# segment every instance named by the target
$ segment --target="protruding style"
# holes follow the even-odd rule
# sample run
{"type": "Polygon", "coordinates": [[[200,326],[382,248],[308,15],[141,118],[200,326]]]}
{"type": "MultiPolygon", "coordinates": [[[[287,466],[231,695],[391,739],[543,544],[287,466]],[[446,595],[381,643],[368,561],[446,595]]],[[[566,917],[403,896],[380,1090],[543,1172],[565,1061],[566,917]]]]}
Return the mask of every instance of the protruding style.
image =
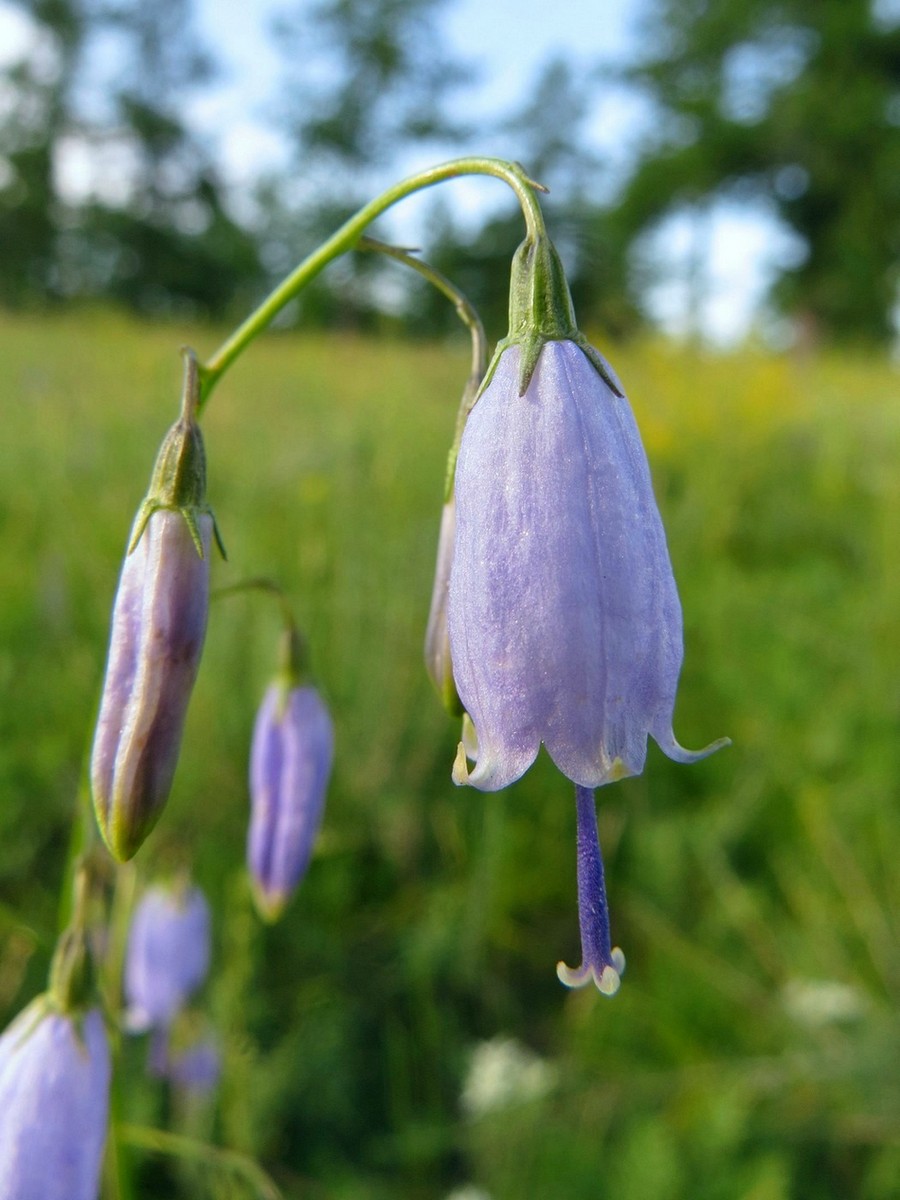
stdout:
{"type": "Polygon", "coordinates": [[[625,965],[624,955],[619,948],[611,946],[609,915],[606,894],[603,863],[600,849],[593,790],[576,786],[577,826],[577,868],[579,915],[582,949],[582,964],[576,971],[561,962],[557,965],[557,977],[568,987],[577,988],[593,982],[601,993],[611,996],[618,990],[625,965]]]}

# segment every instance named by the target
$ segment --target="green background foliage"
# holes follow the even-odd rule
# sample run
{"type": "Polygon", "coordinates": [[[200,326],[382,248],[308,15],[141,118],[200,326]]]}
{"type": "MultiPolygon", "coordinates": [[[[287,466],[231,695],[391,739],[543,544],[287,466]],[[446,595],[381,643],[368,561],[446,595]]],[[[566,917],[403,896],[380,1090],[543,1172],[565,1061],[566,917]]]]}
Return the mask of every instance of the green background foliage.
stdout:
{"type": "MultiPolygon", "coordinates": [[[[691,747],[728,733],[735,745],[696,767],[677,767],[651,747],[646,774],[597,794],[615,936],[630,964],[617,998],[563,990],[553,975],[557,958],[577,964],[573,801],[568,783],[544,759],[508,792],[484,796],[449,781],[457,733],[432,694],[420,661],[448,444],[468,359],[465,345],[407,345],[349,337],[276,335],[261,341],[221,384],[204,419],[211,496],[230,556],[213,567],[217,585],[266,574],[286,588],[309,639],[317,681],[336,717],[337,759],[321,839],[307,879],[281,923],[268,929],[254,916],[243,871],[247,749],[254,712],[275,662],[278,610],[264,595],[217,600],[170,807],[136,861],[137,886],[186,861],[214,904],[215,966],[194,1017],[214,1025],[225,1062],[216,1099],[192,1106],[145,1076],[143,1042],[127,1042],[120,1071],[122,1119],[192,1134],[257,1157],[289,1197],[445,1197],[468,1183],[490,1197],[550,1200],[890,1200],[900,1175],[898,814],[900,434],[895,372],[885,362],[844,357],[774,358],[751,352],[717,359],[651,342],[614,354],[646,440],[684,605],[687,649],[675,731],[691,747]]],[[[0,318],[0,353],[6,390],[0,472],[0,1018],[4,1022],[44,985],[85,742],[102,672],[108,617],[125,540],[161,437],[176,412],[181,366],[173,333],[102,313],[46,319],[0,318]]],[[[135,1196],[253,1195],[236,1175],[134,1150],[135,1196]]],[[[219,342],[218,330],[187,331],[201,356],[219,342]]]]}

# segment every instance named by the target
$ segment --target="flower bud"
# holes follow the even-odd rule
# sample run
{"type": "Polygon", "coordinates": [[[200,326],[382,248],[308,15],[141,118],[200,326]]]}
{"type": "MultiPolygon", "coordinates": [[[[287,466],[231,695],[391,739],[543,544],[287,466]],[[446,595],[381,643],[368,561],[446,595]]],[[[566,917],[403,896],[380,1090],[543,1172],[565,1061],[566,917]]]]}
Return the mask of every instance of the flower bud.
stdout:
{"type": "Polygon", "coordinates": [[[447,616],[451,567],[453,557],[456,527],[456,509],[455,498],[452,494],[443,507],[440,527],[434,585],[425,638],[425,662],[428,673],[446,709],[453,715],[461,715],[462,710],[453,676],[447,616]]]}
{"type": "Polygon", "coordinates": [[[333,730],[330,716],[317,691],[310,686],[289,686],[277,681],[268,688],[256,720],[251,747],[250,778],[251,816],[247,847],[247,860],[257,905],[262,915],[271,921],[278,917],[307,868],[321,820],[333,756],[333,730]]]}
{"type": "Polygon", "coordinates": [[[168,797],[174,775],[190,695],[197,673],[207,625],[211,539],[218,532],[205,499],[205,460],[201,433],[193,417],[197,393],[196,364],[189,358],[181,418],[169,431],[159,453],[150,489],[136,519],[114,604],[108,662],[92,752],[91,777],[97,821],[109,849],[120,860],[130,859],[153,828],[168,797]]]}
{"type": "Polygon", "coordinates": [[[108,1118],[110,1077],[110,1053],[102,1015],[96,1007],[80,1014],[59,1012],[48,997],[41,997],[24,1010],[0,1038],[0,1196],[17,1200],[96,1200],[99,1193],[100,1175],[108,1118]]]}
{"type": "Polygon", "coordinates": [[[190,997],[206,979],[210,958],[210,912],[203,894],[198,887],[154,885],[146,891],[136,908],[129,933],[124,974],[124,991],[127,1008],[126,1022],[130,1031],[166,1030],[190,997]]]}

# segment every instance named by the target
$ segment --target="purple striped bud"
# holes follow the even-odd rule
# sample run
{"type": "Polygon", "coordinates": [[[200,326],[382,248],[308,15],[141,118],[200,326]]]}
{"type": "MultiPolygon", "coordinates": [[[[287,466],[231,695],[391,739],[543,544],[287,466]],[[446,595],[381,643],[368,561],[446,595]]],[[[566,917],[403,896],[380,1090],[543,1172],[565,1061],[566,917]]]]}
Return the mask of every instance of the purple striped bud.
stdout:
{"type": "Polygon", "coordinates": [[[97,1200],[108,1119],[110,1076],[110,1053],[102,1015],[95,1007],[80,1014],[59,1012],[47,997],[41,997],[24,1010],[0,1038],[0,1196],[18,1200],[97,1200]]]}
{"type": "Polygon", "coordinates": [[[205,459],[200,431],[192,416],[197,396],[196,364],[189,358],[182,417],[170,430],[161,447],[149,492],[137,516],[121,575],[113,612],[109,654],[92,754],[91,777],[97,821],[109,849],[120,861],[132,857],[154,826],[167,800],[173,780],[190,696],[197,673],[207,625],[211,539],[218,532],[205,499],[205,459]]]}
{"type": "Polygon", "coordinates": [[[328,712],[314,687],[286,687],[277,681],[268,688],[255,722],[251,751],[250,772],[251,817],[247,845],[247,861],[259,910],[269,920],[277,919],[306,870],[322,817],[325,796],[333,759],[333,726],[328,712]]]}
{"type": "Polygon", "coordinates": [[[168,887],[156,885],[146,891],[136,908],[129,933],[124,972],[124,993],[127,1006],[126,1022],[130,1031],[165,1030],[206,978],[210,960],[210,912],[203,893],[196,887],[168,887]]]}

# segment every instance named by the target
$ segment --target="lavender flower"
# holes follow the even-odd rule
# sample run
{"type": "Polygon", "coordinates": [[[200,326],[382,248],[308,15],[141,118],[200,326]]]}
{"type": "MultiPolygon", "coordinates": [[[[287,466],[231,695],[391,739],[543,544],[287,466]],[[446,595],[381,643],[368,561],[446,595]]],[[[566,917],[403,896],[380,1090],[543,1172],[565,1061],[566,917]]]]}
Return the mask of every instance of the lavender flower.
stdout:
{"type": "Polygon", "coordinates": [[[621,952],[610,950],[608,918],[591,788],[643,771],[649,734],[670,758],[689,763],[713,751],[721,742],[696,753],[685,750],[674,739],[672,719],[683,650],[681,609],[644,450],[627,400],[611,368],[577,330],[561,265],[548,239],[524,243],[514,260],[509,337],[498,348],[484,387],[465,424],[456,471],[457,532],[450,580],[449,635],[456,686],[477,738],[477,761],[470,772],[462,743],[454,768],[454,781],[491,791],[507,786],[528,770],[543,742],[557,767],[579,787],[579,900],[586,963],[582,972],[560,972],[572,984],[592,978],[608,993],[617,987],[621,952]]]}
{"type": "Polygon", "coordinates": [[[267,919],[274,920],[281,912],[305,872],[322,816],[325,794],[333,760],[333,730],[330,716],[316,690],[308,686],[288,687],[277,681],[268,688],[256,720],[251,749],[250,776],[251,814],[246,856],[259,909],[267,919]]]}
{"type": "Polygon", "coordinates": [[[714,747],[692,754],[677,744],[672,731],[672,717],[682,657],[681,609],[646,460],[627,400],[613,391],[575,341],[547,341],[524,394],[518,393],[522,349],[516,344],[503,351],[487,388],[470,414],[463,436],[456,476],[457,534],[450,586],[449,629],[457,690],[476,730],[479,751],[476,769],[469,773],[462,761],[456,776],[484,790],[497,790],[519,778],[533,761],[542,742],[563,774],[588,789],[643,770],[649,733],[669,756],[685,763],[709,753],[714,747]]]}
{"type": "Polygon", "coordinates": [[[97,1200],[108,1117],[110,1074],[110,1055],[102,1014],[94,1007],[79,1015],[59,1011],[47,997],[42,997],[26,1008],[0,1038],[0,1196],[13,1200],[97,1200]]]}
{"type": "Polygon", "coordinates": [[[210,912],[203,894],[198,887],[167,887],[156,884],[145,892],[135,911],[129,934],[125,964],[124,989],[127,1006],[126,1021],[131,1032],[165,1031],[193,993],[205,980],[210,962],[210,912]]]}
{"type": "Polygon", "coordinates": [[[215,1042],[209,1039],[195,1042],[186,1048],[171,1055],[168,1067],[168,1076],[171,1081],[180,1091],[194,1095],[202,1095],[212,1092],[217,1086],[221,1073],[221,1055],[215,1042]]]}
{"type": "Polygon", "coordinates": [[[189,357],[182,416],[169,432],[159,453],[149,492],[137,516],[121,575],[113,612],[108,663],[92,753],[91,776],[97,822],[112,853],[121,860],[131,858],[156,823],[171,789],[190,695],[197,673],[207,625],[210,547],[216,524],[205,500],[205,460],[202,439],[193,415],[198,393],[195,361],[189,357]]]}

